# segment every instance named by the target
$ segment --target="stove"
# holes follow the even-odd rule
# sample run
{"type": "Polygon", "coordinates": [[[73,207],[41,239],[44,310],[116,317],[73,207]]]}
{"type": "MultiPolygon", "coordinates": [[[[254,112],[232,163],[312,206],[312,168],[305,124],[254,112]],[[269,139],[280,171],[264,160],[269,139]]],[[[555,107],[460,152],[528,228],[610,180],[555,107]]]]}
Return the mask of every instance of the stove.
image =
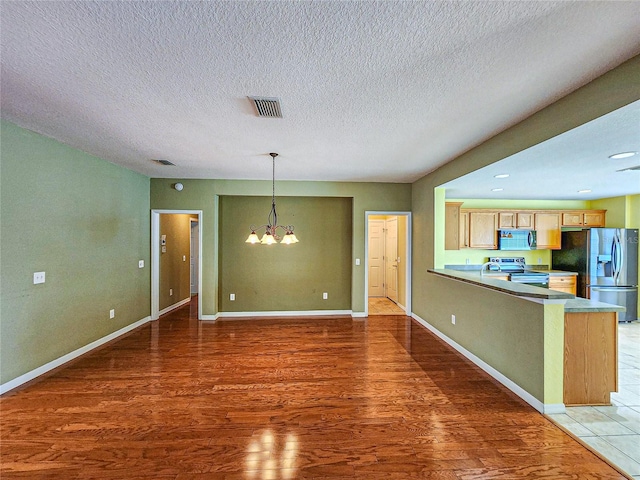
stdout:
{"type": "MultiPolygon", "coordinates": [[[[548,274],[541,272],[528,271],[525,267],[525,257],[490,257],[489,261],[500,265],[500,271],[507,273],[509,273],[509,279],[513,282],[522,283],[545,288],[548,288],[549,278],[548,274]]],[[[498,271],[498,267],[490,265],[490,270],[494,271],[498,271]]]]}

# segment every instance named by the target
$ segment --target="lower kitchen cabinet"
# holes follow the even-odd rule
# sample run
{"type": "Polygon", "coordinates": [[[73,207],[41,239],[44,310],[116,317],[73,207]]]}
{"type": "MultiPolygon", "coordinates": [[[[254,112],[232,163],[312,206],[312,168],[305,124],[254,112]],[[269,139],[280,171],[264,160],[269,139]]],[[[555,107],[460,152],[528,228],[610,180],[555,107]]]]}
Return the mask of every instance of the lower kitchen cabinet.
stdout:
{"type": "Polygon", "coordinates": [[[566,406],[585,405],[610,405],[610,393],[617,391],[618,386],[617,367],[617,340],[618,314],[614,312],[577,312],[573,313],[565,312],[564,329],[564,372],[563,401],[566,406]]]}
{"type": "Polygon", "coordinates": [[[577,277],[574,275],[564,275],[560,276],[554,275],[550,275],[548,288],[554,290],[572,294],[575,295],[577,294],[577,277]]]}

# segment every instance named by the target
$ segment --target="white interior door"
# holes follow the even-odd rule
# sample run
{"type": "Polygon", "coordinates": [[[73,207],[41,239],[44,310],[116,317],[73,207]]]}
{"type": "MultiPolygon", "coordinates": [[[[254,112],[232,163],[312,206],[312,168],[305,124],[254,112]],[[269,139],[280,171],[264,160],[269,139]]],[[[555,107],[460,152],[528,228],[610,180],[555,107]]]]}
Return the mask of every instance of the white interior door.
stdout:
{"type": "Polygon", "coordinates": [[[397,217],[393,217],[385,221],[385,252],[384,256],[385,272],[385,296],[396,303],[398,302],[398,236],[397,217]]]}
{"type": "Polygon", "coordinates": [[[190,291],[192,295],[198,294],[198,277],[199,279],[198,270],[199,260],[198,256],[199,250],[199,223],[192,219],[191,224],[190,258],[190,291]]]}
{"type": "Polygon", "coordinates": [[[368,296],[384,296],[384,228],[385,220],[370,220],[368,230],[369,251],[368,262],[368,296]]]}

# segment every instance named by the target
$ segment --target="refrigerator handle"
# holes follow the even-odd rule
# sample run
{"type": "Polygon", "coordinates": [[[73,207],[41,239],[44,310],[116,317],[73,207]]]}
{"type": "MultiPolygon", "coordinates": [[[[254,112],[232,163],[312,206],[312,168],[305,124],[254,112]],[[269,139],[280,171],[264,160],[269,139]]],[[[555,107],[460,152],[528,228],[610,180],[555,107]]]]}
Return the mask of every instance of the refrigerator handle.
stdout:
{"type": "Polygon", "coordinates": [[[622,247],[620,239],[619,231],[616,231],[614,238],[614,249],[613,262],[612,262],[614,270],[614,279],[617,285],[618,278],[622,269],[622,264],[623,258],[622,251],[622,247]]]}

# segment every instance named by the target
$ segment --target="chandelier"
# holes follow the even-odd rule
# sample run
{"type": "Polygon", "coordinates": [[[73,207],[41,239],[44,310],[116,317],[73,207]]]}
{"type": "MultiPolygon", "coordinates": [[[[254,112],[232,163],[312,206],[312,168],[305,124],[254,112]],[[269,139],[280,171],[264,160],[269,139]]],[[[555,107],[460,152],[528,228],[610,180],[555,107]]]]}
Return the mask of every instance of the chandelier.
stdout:
{"type": "Polygon", "coordinates": [[[294,233],[294,225],[278,225],[278,218],[276,210],[275,193],[275,159],[279,153],[269,153],[272,158],[272,205],[267,220],[267,224],[258,227],[251,225],[251,232],[245,243],[255,244],[259,243],[265,245],[269,245],[279,242],[285,244],[291,244],[299,242],[294,233]],[[265,232],[260,240],[255,230],[265,228],[265,232]],[[285,232],[282,238],[276,233],[279,228],[285,232]]]}

